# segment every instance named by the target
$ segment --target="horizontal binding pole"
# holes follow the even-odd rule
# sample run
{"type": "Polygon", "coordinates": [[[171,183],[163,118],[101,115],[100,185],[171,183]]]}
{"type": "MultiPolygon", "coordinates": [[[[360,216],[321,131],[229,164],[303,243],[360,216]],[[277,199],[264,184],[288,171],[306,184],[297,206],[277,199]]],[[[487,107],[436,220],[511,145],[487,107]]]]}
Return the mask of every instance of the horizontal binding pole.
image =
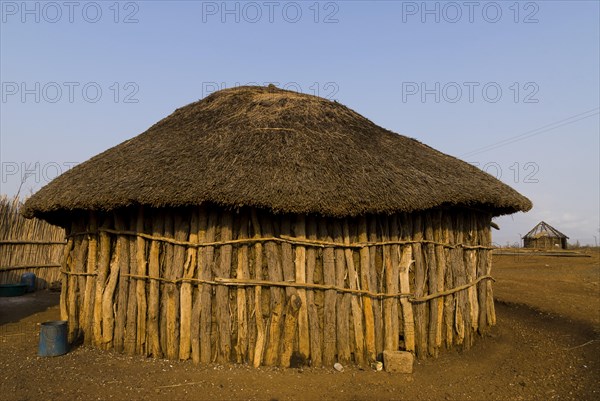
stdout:
{"type": "MultiPolygon", "coordinates": [[[[396,293],[392,294],[386,293],[374,293],[366,290],[362,290],[343,288],[332,285],[328,285],[308,283],[286,282],[280,282],[261,280],[254,280],[230,278],[216,278],[213,280],[207,280],[192,278],[182,278],[174,280],[143,275],[125,274],[121,276],[142,280],[155,280],[176,285],[186,281],[194,285],[198,285],[202,284],[242,287],[254,286],[267,287],[287,287],[322,290],[333,290],[339,293],[346,293],[367,296],[380,299],[387,298],[407,298],[410,302],[415,303],[424,302],[436,298],[452,294],[456,292],[464,290],[475,285],[481,281],[487,279],[495,280],[490,275],[482,276],[470,283],[441,292],[415,298],[413,293],[396,293]]],[[[94,273],[87,273],[86,275],[91,275],[94,273]]],[[[66,273],[70,275],[76,273],[66,273]]]]}
{"type": "Polygon", "coordinates": [[[74,233],[68,236],[71,237],[85,235],[95,235],[99,232],[104,232],[117,235],[125,235],[141,237],[149,240],[166,242],[175,245],[191,247],[197,248],[213,246],[238,245],[243,245],[266,242],[274,242],[287,243],[295,245],[326,248],[342,248],[359,249],[372,246],[395,245],[430,244],[443,246],[452,249],[458,248],[491,250],[496,248],[487,246],[459,244],[455,245],[428,240],[420,240],[367,242],[345,244],[345,243],[304,239],[300,240],[293,237],[284,236],[278,237],[250,238],[233,240],[198,243],[194,243],[186,241],[181,241],[166,237],[156,236],[148,234],[131,231],[122,231],[111,229],[99,229],[98,232],[86,232],[74,233]]]}
{"type": "Polygon", "coordinates": [[[46,264],[40,265],[42,264],[38,265],[28,265],[8,266],[0,267],[0,272],[6,271],[19,270],[31,269],[46,268],[55,268],[63,266],[60,264],[46,264]]]}
{"type": "Polygon", "coordinates": [[[14,239],[12,240],[0,240],[0,245],[55,245],[66,245],[66,241],[55,241],[33,240],[22,240],[14,239]]]}
{"type": "Polygon", "coordinates": [[[86,273],[84,272],[73,272],[62,270],[61,269],[61,273],[66,275],[81,276],[96,276],[98,275],[97,272],[86,273]]]}
{"type": "Polygon", "coordinates": [[[440,297],[452,294],[469,288],[479,283],[480,281],[488,279],[493,281],[497,281],[490,275],[486,275],[478,278],[472,282],[452,289],[437,293],[432,294],[425,296],[417,298],[410,298],[409,301],[413,303],[418,303],[423,302],[440,297]]]}

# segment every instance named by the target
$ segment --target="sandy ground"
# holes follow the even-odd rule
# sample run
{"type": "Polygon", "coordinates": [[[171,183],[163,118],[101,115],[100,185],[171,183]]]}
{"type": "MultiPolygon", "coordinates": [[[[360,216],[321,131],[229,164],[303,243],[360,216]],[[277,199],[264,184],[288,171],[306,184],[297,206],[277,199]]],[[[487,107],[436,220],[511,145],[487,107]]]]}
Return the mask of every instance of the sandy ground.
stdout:
{"type": "Polygon", "coordinates": [[[468,351],[447,351],[435,360],[416,361],[413,375],[400,375],[348,367],[341,373],[331,369],[288,369],[270,368],[252,369],[246,366],[194,365],[190,362],[179,362],[127,356],[81,346],[61,357],[41,358],[36,355],[40,322],[59,318],[58,294],[45,291],[16,298],[0,298],[0,398],[8,400],[61,399],[130,399],[177,399],[194,400],[205,399],[294,400],[298,399],[369,400],[389,399],[404,400],[600,400],[600,267],[596,253],[593,258],[566,258],[530,256],[494,256],[494,266],[497,325],[487,337],[477,339],[475,347],[468,351]]]}

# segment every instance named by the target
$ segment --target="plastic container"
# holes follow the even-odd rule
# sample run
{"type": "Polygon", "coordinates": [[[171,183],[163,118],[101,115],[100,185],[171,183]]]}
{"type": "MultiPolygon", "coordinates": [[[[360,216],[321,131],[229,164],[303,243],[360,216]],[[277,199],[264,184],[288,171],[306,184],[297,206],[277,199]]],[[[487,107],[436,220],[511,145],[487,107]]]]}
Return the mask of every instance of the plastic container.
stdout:
{"type": "Polygon", "coordinates": [[[21,276],[21,284],[23,284],[27,285],[27,292],[30,293],[35,291],[35,287],[36,277],[34,273],[26,272],[28,273],[23,273],[21,276]]]}
{"type": "Polygon", "coordinates": [[[27,290],[27,285],[23,284],[0,284],[0,297],[9,297],[20,296],[25,294],[27,290]]]}
{"type": "Polygon", "coordinates": [[[59,356],[68,352],[67,332],[68,325],[67,327],[68,321],[48,321],[41,324],[40,335],[39,340],[38,355],[43,357],[54,356],[59,356]]]}

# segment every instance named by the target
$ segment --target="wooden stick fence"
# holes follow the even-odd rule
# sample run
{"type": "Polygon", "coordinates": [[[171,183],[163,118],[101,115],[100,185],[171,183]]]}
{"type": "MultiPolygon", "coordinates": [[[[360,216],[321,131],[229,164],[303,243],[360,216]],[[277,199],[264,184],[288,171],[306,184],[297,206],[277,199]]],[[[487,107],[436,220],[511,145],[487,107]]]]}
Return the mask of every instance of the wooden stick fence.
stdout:
{"type": "Polygon", "coordinates": [[[22,272],[33,272],[36,276],[36,289],[43,289],[53,282],[61,279],[60,269],[63,250],[66,243],[64,230],[38,219],[27,220],[19,214],[20,204],[18,198],[10,199],[4,195],[0,200],[0,283],[19,283],[22,272]]]}
{"type": "Polygon", "coordinates": [[[489,214],[469,211],[444,211],[339,219],[309,216],[275,215],[253,209],[242,209],[236,212],[205,208],[162,210],[148,208],[110,213],[93,213],[72,223],[63,265],[65,287],[61,309],[64,319],[70,320],[70,341],[82,336],[86,342],[120,351],[206,363],[213,361],[288,366],[291,359],[310,361],[313,366],[330,365],[337,361],[365,364],[380,356],[384,350],[407,349],[422,357],[437,355],[441,349],[457,346],[468,348],[477,332],[485,332],[495,321],[491,288],[489,214]]]}

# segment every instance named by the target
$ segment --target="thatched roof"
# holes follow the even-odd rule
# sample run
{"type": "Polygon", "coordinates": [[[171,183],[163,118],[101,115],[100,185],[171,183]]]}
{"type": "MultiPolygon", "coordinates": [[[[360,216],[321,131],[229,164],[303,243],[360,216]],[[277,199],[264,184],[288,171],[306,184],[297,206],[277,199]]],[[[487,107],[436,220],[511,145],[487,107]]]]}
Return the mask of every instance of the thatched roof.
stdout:
{"type": "Polygon", "coordinates": [[[179,109],[141,134],[114,147],[69,170],[38,191],[25,203],[24,214],[49,219],[77,210],[110,210],[137,204],[172,207],[210,203],[229,207],[250,206],[269,209],[275,212],[310,213],[332,216],[354,216],[364,214],[422,210],[440,206],[459,205],[488,209],[497,215],[529,210],[532,205],[528,199],[490,175],[465,162],[439,152],[415,140],[384,129],[339,103],[317,97],[270,87],[241,87],[223,90],[179,109]]]}
{"type": "Polygon", "coordinates": [[[531,230],[524,236],[521,238],[526,239],[536,239],[545,237],[550,238],[562,238],[566,239],[570,238],[545,222],[541,221],[531,230]]]}

